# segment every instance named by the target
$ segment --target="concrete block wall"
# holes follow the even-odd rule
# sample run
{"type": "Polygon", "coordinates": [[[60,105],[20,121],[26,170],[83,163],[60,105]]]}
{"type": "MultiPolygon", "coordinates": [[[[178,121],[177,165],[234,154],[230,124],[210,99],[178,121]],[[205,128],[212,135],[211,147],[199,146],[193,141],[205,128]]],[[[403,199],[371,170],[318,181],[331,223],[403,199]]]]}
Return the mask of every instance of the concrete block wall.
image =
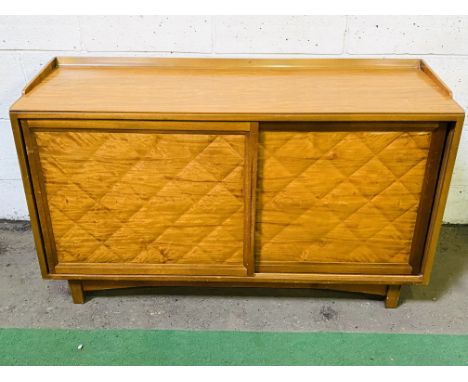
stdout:
{"type": "MultiPolygon", "coordinates": [[[[0,219],[29,219],[8,117],[8,108],[19,95],[26,82],[52,57],[58,55],[86,55],[203,57],[367,57],[424,58],[452,89],[456,100],[467,110],[468,106],[468,17],[444,16],[0,16],[0,219]]],[[[444,220],[449,223],[468,223],[468,122],[459,151],[444,220]]]]}

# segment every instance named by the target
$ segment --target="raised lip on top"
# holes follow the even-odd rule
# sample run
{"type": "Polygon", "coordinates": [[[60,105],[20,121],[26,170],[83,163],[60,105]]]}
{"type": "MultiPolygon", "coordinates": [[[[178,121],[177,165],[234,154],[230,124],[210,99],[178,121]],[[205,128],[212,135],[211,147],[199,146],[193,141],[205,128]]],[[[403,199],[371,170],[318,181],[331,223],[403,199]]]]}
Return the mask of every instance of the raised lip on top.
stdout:
{"type": "Polygon", "coordinates": [[[448,95],[452,98],[452,93],[449,88],[422,59],[401,59],[373,58],[369,59],[355,58],[239,58],[178,58],[156,57],[91,57],[69,56],[58,56],[50,60],[42,69],[24,88],[22,93],[27,94],[54,70],[62,66],[67,67],[157,67],[227,69],[257,68],[278,69],[391,69],[412,69],[422,71],[448,95]]]}

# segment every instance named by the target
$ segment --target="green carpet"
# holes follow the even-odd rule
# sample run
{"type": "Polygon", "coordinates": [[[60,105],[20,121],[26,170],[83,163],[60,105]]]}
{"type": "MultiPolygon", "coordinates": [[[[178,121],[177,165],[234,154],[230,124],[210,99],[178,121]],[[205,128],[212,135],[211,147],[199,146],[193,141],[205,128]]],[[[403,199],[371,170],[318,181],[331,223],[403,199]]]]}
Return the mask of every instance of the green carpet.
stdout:
{"type": "Polygon", "coordinates": [[[262,332],[200,331],[117,330],[0,329],[0,365],[468,365],[468,335],[426,335],[404,334],[262,332]],[[79,343],[83,345],[82,349],[78,350],[79,343]]]}

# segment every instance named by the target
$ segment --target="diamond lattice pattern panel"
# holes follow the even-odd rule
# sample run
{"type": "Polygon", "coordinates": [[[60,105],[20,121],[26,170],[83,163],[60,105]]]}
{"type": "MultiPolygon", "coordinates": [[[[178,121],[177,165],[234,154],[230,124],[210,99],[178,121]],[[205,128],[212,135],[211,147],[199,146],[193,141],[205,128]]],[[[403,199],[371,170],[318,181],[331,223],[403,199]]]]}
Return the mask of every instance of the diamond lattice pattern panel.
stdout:
{"type": "Polygon", "coordinates": [[[431,136],[430,132],[291,132],[265,131],[260,133],[258,196],[256,233],[256,255],[259,262],[360,262],[397,263],[408,262],[431,136]]]}
{"type": "Polygon", "coordinates": [[[162,264],[242,264],[244,197],[243,183],[244,171],[244,135],[165,134],[70,132],[37,132],[35,135],[39,150],[56,249],[59,262],[139,263],[162,264]]]}

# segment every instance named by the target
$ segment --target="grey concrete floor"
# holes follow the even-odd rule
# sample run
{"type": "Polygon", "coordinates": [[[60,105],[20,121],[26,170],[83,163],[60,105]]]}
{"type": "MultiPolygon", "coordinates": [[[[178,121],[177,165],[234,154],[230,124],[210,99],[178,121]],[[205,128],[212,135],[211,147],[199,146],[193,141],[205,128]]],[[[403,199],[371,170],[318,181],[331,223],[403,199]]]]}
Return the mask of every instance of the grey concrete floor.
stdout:
{"type": "Polygon", "coordinates": [[[385,309],[381,300],[356,294],[301,289],[297,290],[242,288],[144,288],[101,292],[90,295],[85,305],[72,305],[67,282],[42,280],[37,262],[31,230],[27,222],[10,222],[0,221],[0,327],[63,328],[129,328],[288,331],[402,332],[411,333],[443,333],[468,334],[468,226],[443,226],[435,266],[430,286],[404,287],[401,307],[393,310],[385,309]]]}

